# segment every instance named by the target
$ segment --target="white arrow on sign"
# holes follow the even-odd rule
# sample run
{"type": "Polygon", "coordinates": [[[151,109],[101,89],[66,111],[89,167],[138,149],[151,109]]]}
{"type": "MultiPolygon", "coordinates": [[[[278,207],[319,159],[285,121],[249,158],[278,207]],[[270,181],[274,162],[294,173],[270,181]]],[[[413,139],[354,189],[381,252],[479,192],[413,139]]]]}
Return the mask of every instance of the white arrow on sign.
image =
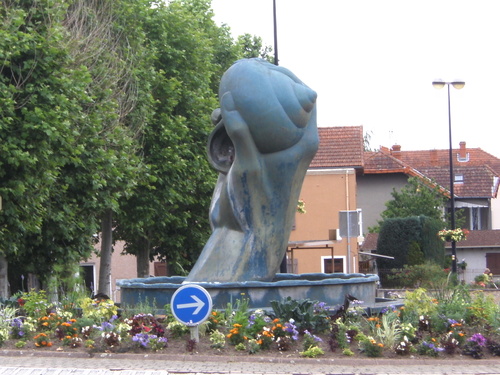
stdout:
{"type": "Polygon", "coordinates": [[[196,302],[182,304],[178,304],[177,307],[177,308],[182,309],[187,308],[191,308],[195,307],[196,308],[194,312],[193,311],[193,315],[197,315],[200,311],[205,305],[206,304],[195,295],[191,295],[191,296],[196,302]]]}

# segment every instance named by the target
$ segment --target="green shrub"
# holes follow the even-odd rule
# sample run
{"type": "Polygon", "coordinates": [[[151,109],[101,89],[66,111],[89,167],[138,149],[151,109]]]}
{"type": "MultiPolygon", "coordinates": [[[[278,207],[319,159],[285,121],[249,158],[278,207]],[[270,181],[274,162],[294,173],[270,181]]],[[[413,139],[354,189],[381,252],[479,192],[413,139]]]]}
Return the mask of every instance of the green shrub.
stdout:
{"type": "Polygon", "coordinates": [[[329,327],[329,324],[327,318],[329,314],[328,308],[324,303],[307,299],[299,300],[295,300],[289,297],[281,301],[271,301],[270,304],[273,309],[275,317],[279,318],[283,321],[290,321],[291,318],[300,332],[309,331],[313,333],[318,333],[326,331],[329,327]]]}
{"type": "Polygon", "coordinates": [[[393,281],[393,286],[403,288],[420,288],[420,287],[428,289],[442,289],[447,283],[448,277],[448,273],[444,271],[440,265],[432,262],[427,262],[424,264],[419,264],[410,266],[406,265],[401,269],[394,269],[390,272],[393,274],[387,275],[388,279],[393,281]]]}

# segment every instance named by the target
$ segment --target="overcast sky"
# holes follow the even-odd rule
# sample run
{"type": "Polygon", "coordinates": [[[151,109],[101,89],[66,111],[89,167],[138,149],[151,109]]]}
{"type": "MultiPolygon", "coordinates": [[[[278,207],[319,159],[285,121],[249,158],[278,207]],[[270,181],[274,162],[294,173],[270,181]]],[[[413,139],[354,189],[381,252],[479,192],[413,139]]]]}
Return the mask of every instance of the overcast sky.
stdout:
{"type": "MultiPolygon", "coordinates": [[[[438,77],[448,82],[459,78],[467,83],[462,90],[450,89],[453,145],[456,149],[460,141],[467,141],[467,147],[480,148],[500,158],[500,1],[496,0],[301,0],[276,0],[277,14],[279,65],[290,69],[306,84],[318,93],[318,126],[340,126],[363,125],[365,133],[372,134],[371,148],[400,144],[403,150],[445,149],[449,148],[447,90],[433,88],[432,81],[438,77]]],[[[211,0],[216,22],[228,24],[234,36],[246,33],[261,36],[266,45],[273,45],[273,0],[211,0]]]]}

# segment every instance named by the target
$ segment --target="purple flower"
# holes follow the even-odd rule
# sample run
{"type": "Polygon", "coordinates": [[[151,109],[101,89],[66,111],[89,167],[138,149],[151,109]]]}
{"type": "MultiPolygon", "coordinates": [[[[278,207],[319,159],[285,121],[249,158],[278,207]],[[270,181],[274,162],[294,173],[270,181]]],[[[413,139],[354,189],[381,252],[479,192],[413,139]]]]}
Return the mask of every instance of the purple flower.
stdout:
{"type": "Polygon", "coordinates": [[[479,333],[475,333],[477,334],[472,335],[472,337],[467,340],[470,341],[477,343],[479,346],[483,347],[486,346],[487,341],[485,337],[481,334],[479,333]]]}
{"type": "Polygon", "coordinates": [[[298,335],[299,333],[295,325],[291,322],[286,322],[284,325],[284,331],[290,333],[293,340],[296,341],[298,340],[298,335]]]}
{"type": "Polygon", "coordinates": [[[255,323],[256,316],[254,315],[256,314],[251,314],[248,320],[248,323],[247,328],[248,328],[252,327],[255,323]]]}
{"type": "Polygon", "coordinates": [[[141,346],[146,347],[147,347],[151,338],[156,338],[155,334],[150,336],[146,333],[139,333],[132,337],[132,341],[139,343],[141,346]]]}
{"type": "Polygon", "coordinates": [[[99,330],[102,331],[112,331],[115,327],[114,325],[107,321],[106,322],[102,322],[101,326],[96,328],[99,330]]]}
{"type": "Polygon", "coordinates": [[[311,337],[314,341],[318,342],[322,342],[322,339],[318,337],[317,336],[312,334],[307,330],[306,331],[305,329],[304,334],[311,337]]]}
{"type": "Polygon", "coordinates": [[[422,344],[435,352],[440,352],[444,351],[444,348],[436,347],[435,344],[424,341],[422,344]]]}
{"type": "Polygon", "coordinates": [[[313,307],[313,308],[316,313],[320,313],[320,312],[329,310],[331,308],[324,302],[317,302],[313,307]]]}

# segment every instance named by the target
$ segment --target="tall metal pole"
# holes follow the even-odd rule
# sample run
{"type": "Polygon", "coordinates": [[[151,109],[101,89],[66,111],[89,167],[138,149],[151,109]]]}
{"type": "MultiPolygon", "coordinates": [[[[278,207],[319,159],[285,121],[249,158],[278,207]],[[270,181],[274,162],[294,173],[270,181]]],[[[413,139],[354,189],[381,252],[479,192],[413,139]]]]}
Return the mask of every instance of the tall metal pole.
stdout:
{"type": "MultiPolygon", "coordinates": [[[[447,84],[448,94],[448,106],[449,128],[449,157],[450,179],[450,197],[451,219],[450,217],[451,225],[451,230],[455,230],[455,208],[454,185],[453,157],[452,131],[451,122],[451,116],[450,93],[450,83],[447,84]]],[[[456,274],[457,272],[456,241],[454,240],[451,241],[452,249],[452,273],[456,274]]]]}
{"type": "MultiPolygon", "coordinates": [[[[432,82],[432,84],[435,88],[440,89],[446,85],[448,90],[448,107],[449,129],[449,162],[450,188],[450,192],[451,226],[451,230],[455,230],[455,206],[454,183],[453,158],[452,130],[451,123],[451,116],[450,93],[450,85],[452,85],[455,89],[459,90],[463,88],[466,82],[458,80],[450,82],[445,82],[439,79],[432,82]]],[[[452,273],[457,273],[456,241],[452,240],[451,242],[452,248],[452,273]]]]}
{"type": "Polygon", "coordinates": [[[279,65],[278,52],[278,48],[277,29],[277,19],[276,4],[276,0],[273,0],[273,17],[274,37],[274,65],[279,65]]]}

